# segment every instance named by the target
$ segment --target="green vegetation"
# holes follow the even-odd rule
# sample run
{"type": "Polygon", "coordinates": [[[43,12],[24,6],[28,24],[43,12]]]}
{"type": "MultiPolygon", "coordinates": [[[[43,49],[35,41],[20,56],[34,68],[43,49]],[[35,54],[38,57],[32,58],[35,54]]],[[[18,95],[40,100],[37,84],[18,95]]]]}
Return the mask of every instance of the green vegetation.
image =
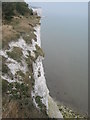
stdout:
{"type": "Polygon", "coordinates": [[[16,3],[16,8],[17,12],[21,14],[22,15],[28,14],[33,15],[33,13],[32,9],[30,9],[28,8],[28,4],[27,4],[24,2],[19,2],[21,3],[16,3]]]}
{"type": "Polygon", "coordinates": [[[35,100],[39,107],[42,108],[42,101],[41,98],[43,97],[37,96],[36,96],[35,100]]]}
{"type": "Polygon", "coordinates": [[[3,24],[2,29],[2,34],[3,32],[2,41],[2,48],[4,49],[9,48],[8,43],[12,41],[17,41],[20,37],[20,36],[24,37],[22,38],[27,42],[25,43],[32,44],[32,40],[33,38],[36,42],[37,38],[36,40],[36,35],[34,33],[35,29],[34,31],[34,27],[38,24],[40,24],[40,18],[36,13],[34,16],[32,9],[28,8],[28,5],[24,2],[3,2],[2,5],[2,16],[3,14],[2,21],[3,24]]]}
{"type": "MultiPolygon", "coordinates": [[[[17,110],[19,111],[17,112],[18,118],[23,118],[27,117],[25,118],[30,118],[35,117],[33,118],[37,117],[35,118],[41,118],[45,117],[46,118],[48,117],[46,113],[45,115],[45,112],[38,111],[34,105],[31,97],[30,88],[31,85],[28,81],[28,87],[26,83],[22,83],[22,84],[15,82],[17,83],[8,83],[8,82],[3,80],[3,93],[4,91],[3,98],[3,112],[8,110],[9,112],[9,118],[10,116],[12,117],[11,113],[10,115],[10,110],[12,111],[12,110],[14,111],[13,115],[16,111],[17,110]],[[17,106],[16,104],[17,102],[17,106]],[[13,108],[14,106],[14,110],[13,108]],[[9,107],[10,105],[10,108],[9,107]]],[[[44,108],[43,111],[45,110],[44,108]]]]}
{"type": "MultiPolygon", "coordinates": [[[[16,82],[10,83],[9,84],[6,80],[2,80],[2,91],[3,95],[2,98],[3,112],[2,114],[3,118],[36,118],[47,118],[48,116],[46,113],[46,108],[44,104],[42,102],[40,97],[38,95],[36,98],[37,103],[40,108],[40,112],[33,104],[33,101],[31,96],[31,92],[33,89],[34,84],[35,82],[33,74],[33,69],[32,65],[35,61],[38,56],[44,56],[42,49],[37,45],[36,46],[36,51],[35,55],[36,57],[31,56],[31,52],[29,51],[28,50],[29,55],[25,59],[28,66],[28,70],[25,74],[20,70],[18,70],[14,76],[13,76],[6,63],[7,58],[2,58],[3,63],[2,67],[2,71],[3,75],[7,74],[11,79],[16,79],[16,82]]],[[[9,43],[12,41],[17,41],[20,37],[21,35],[24,40],[25,40],[27,44],[32,44],[32,40],[33,38],[36,42],[37,41],[34,28],[37,24],[40,24],[40,17],[36,15],[38,14],[33,14],[33,11],[27,7],[29,6],[24,2],[21,3],[17,2],[18,3],[12,2],[11,3],[7,2],[5,3],[2,3],[2,7],[3,21],[2,30],[3,34],[2,39],[2,49],[7,50],[9,49],[9,43]]],[[[22,58],[23,54],[22,49],[18,47],[15,47],[11,50],[13,51],[7,51],[7,56],[15,60],[21,64],[22,66],[22,58]]],[[[38,71],[38,75],[40,76],[40,71],[38,71]]]]}
{"type": "Polygon", "coordinates": [[[28,68],[31,72],[32,70],[32,62],[33,62],[31,58],[32,57],[28,57],[27,59],[26,57],[26,62],[28,66],[28,68]]]}
{"type": "Polygon", "coordinates": [[[6,75],[10,76],[11,79],[13,79],[13,76],[10,70],[6,64],[5,65],[6,59],[5,57],[2,57],[2,75],[8,74],[6,75]]]}
{"type": "Polygon", "coordinates": [[[20,76],[24,78],[25,76],[25,74],[20,70],[18,71],[17,71],[16,75],[20,76]]]}
{"type": "Polygon", "coordinates": [[[12,84],[14,83],[9,84],[8,87],[9,92],[10,90],[9,94],[11,94],[11,98],[14,99],[20,99],[21,97],[21,99],[28,96],[28,89],[30,88],[26,87],[28,86],[23,83],[22,84],[15,82],[17,83],[12,84]]]}
{"type": "Polygon", "coordinates": [[[2,73],[5,73],[3,74],[8,73],[9,69],[6,64],[3,64],[2,62],[2,73]]]}
{"type": "Polygon", "coordinates": [[[8,73],[9,70],[6,64],[5,65],[6,59],[6,58],[2,56],[2,75],[4,73],[8,73]]]}
{"type": "Polygon", "coordinates": [[[12,41],[17,41],[18,39],[19,37],[20,39],[20,33],[15,31],[12,27],[13,26],[7,25],[3,25],[2,28],[2,34],[3,32],[2,37],[2,48],[4,49],[9,48],[8,43],[12,41]]]}
{"type": "Polygon", "coordinates": [[[34,50],[34,51],[36,58],[35,59],[39,58],[37,57],[40,56],[44,57],[44,54],[42,49],[36,44],[36,46],[35,44],[36,50],[34,50]]]}
{"type": "Polygon", "coordinates": [[[25,40],[27,44],[32,44],[32,39],[36,40],[36,36],[33,31],[31,32],[30,30],[29,35],[23,35],[23,39],[25,40]]]}
{"type": "Polygon", "coordinates": [[[21,62],[21,58],[23,54],[22,51],[22,49],[18,47],[14,47],[12,51],[10,52],[9,50],[7,53],[9,57],[17,61],[17,62],[21,62]]]}
{"type": "MultiPolygon", "coordinates": [[[[31,51],[28,51],[29,56],[28,54],[27,56],[29,60],[30,59],[32,62],[36,59],[31,55],[31,51]]],[[[28,65],[28,60],[27,63],[28,65]]]]}
{"type": "Polygon", "coordinates": [[[23,81],[23,79],[25,76],[25,74],[20,70],[16,72],[15,77],[17,79],[19,80],[17,81],[23,81]]]}
{"type": "Polygon", "coordinates": [[[8,88],[8,82],[6,80],[2,79],[2,92],[3,94],[7,92],[8,88]]]}
{"type": "Polygon", "coordinates": [[[80,119],[78,118],[84,119],[88,118],[84,115],[81,115],[75,112],[71,109],[66,106],[62,105],[58,105],[59,109],[62,114],[64,118],[65,119],[69,120],[70,118],[74,118],[73,119],[75,118],[80,119]]]}
{"type": "Polygon", "coordinates": [[[42,49],[36,44],[35,48],[36,46],[36,51],[37,51],[39,55],[44,57],[44,54],[42,49]]]}
{"type": "Polygon", "coordinates": [[[41,99],[43,98],[39,96],[36,96],[35,98],[36,104],[37,102],[39,109],[40,107],[40,111],[41,111],[45,114],[47,115],[46,110],[46,106],[43,104],[41,99]]]}
{"type": "Polygon", "coordinates": [[[29,36],[25,35],[24,34],[23,38],[26,42],[28,44],[32,44],[32,40],[30,36],[29,34],[29,36]]]}
{"type": "Polygon", "coordinates": [[[28,8],[28,4],[27,4],[24,2],[3,2],[2,5],[2,14],[4,19],[10,21],[13,17],[14,16],[21,14],[19,15],[25,15],[30,14],[28,15],[33,15],[33,13],[32,9],[30,9],[28,8]]]}

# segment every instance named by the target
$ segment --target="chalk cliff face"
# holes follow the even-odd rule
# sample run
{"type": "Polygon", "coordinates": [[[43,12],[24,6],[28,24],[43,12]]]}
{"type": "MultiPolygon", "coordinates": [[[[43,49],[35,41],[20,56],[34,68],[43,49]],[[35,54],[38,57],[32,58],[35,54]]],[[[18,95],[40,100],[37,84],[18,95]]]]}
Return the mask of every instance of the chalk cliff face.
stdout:
{"type": "MultiPolygon", "coordinates": [[[[7,46],[5,46],[0,52],[1,57],[2,55],[2,77],[1,75],[2,81],[2,94],[3,94],[2,98],[3,102],[2,107],[2,117],[5,118],[49,118],[62,118],[62,115],[59,110],[56,104],[50,96],[49,93],[49,91],[46,84],[46,80],[44,74],[44,70],[43,66],[42,61],[44,58],[44,54],[41,48],[40,31],[40,21],[41,9],[33,9],[34,14],[36,11],[37,15],[37,16],[34,17],[34,19],[32,15],[30,20],[33,19],[31,22],[34,21],[34,23],[30,23],[29,21],[29,26],[31,27],[31,31],[30,34],[26,31],[21,33],[19,38],[16,39],[18,40],[11,40],[9,41],[7,46]],[[28,39],[26,39],[25,34],[28,38],[31,34],[32,37],[31,42],[27,42],[28,39]],[[33,20],[36,19],[36,21],[33,20]]],[[[3,29],[6,28],[4,27],[8,28],[8,30],[12,31],[12,27],[12,25],[14,25],[17,23],[8,25],[6,24],[3,25],[3,29]]],[[[22,18],[17,18],[19,23],[20,19],[22,19],[27,22],[26,20],[29,19],[26,17],[25,19],[23,16],[19,16],[22,18]]],[[[13,32],[17,32],[17,29],[15,28],[13,30],[13,32]]],[[[28,28],[28,25],[26,23],[27,28],[26,29],[28,28]]],[[[18,29],[21,27],[23,26],[19,26],[18,29]]],[[[4,29],[3,31],[5,35],[4,29]]],[[[14,19],[16,19],[15,16],[14,19]]],[[[14,27],[15,27],[17,26],[13,26],[14,27]]]]}
{"type": "MultiPolygon", "coordinates": [[[[48,117],[55,118],[63,118],[62,115],[59,110],[56,104],[52,98],[50,97],[48,87],[47,89],[46,80],[44,74],[43,64],[42,63],[43,57],[39,56],[36,60],[34,64],[33,62],[34,77],[35,81],[34,89],[34,93],[33,91],[32,94],[33,98],[34,98],[38,95],[39,96],[41,97],[42,103],[46,106],[47,114],[50,116],[48,117]],[[40,76],[38,76],[38,71],[40,72],[40,76]]],[[[37,44],[41,47],[40,32],[40,26],[37,26],[36,30],[37,32],[36,36],[37,34],[37,44]]],[[[41,15],[41,10],[40,8],[38,9],[34,9],[34,11],[35,11],[39,14],[37,15],[41,15]]],[[[35,100],[35,99],[34,100],[34,104],[35,102],[36,106],[38,106],[35,100]]]]}

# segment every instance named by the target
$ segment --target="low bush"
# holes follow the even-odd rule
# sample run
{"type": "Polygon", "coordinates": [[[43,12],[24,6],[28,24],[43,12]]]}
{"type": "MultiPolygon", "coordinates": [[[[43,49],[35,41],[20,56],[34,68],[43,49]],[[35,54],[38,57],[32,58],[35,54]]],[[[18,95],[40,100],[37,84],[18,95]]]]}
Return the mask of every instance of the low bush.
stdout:
{"type": "Polygon", "coordinates": [[[22,51],[22,49],[18,47],[14,47],[12,51],[10,52],[11,51],[7,52],[7,53],[9,57],[17,61],[17,62],[21,62],[21,58],[23,54],[22,51]]]}
{"type": "Polygon", "coordinates": [[[13,18],[14,15],[18,15],[17,16],[20,14],[21,15],[25,15],[30,14],[28,15],[33,15],[33,13],[32,9],[30,9],[28,8],[28,4],[27,4],[24,2],[3,2],[2,5],[2,12],[3,18],[9,21],[13,18]]]}

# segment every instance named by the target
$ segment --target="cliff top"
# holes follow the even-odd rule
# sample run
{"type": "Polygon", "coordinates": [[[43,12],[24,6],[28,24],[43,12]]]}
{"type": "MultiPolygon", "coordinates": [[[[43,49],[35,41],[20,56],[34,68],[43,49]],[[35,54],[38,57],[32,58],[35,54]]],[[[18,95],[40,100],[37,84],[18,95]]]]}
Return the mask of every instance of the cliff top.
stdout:
{"type": "MultiPolygon", "coordinates": [[[[36,96],[35,101],[36,99],[38,105],[40,109],[38,110],[34,104],[33,101],[31,94],[34,88],[34,82],[35,82],[33,74],[33,63],[38,57],[39,56],[44,56],[42,49],[38,46],[37,41],[37,33],[36,35],[37,30],[34,28],[38,25],[40,25],[40,16],[33,12],[33,10],[28,8],[28,6],[25,2],[21,3],[9,3],[5,2],[7,3],[2,3],[2,10],[3,15],[2,32],[3,33],[2,38],[2,50],[0,50],[0,56],[2,56],[2,117],[5,118],[39,118],[48,117],[46,113],[46,108],[44,104],[42,102],[40,97],[38,96],[36,96]]],[[[38,72],[38,73],[40,77],[40,72],[38,72]]]]}
{"type": "Polygon", "coordinates": [[[28,8],[28,6],[25,2],[21,3],[21,2],[19,3],[2,3],[2,10],[3,8],[2,12],[3,16],[2,19],[3,17],[3,23],[2,28],[3,36],[2,40],[3,38],[2,47],[3,49],[7,47],[8,46],[8,42],[10,42],[12,40],[18,40],[16,39],[21,37],[19,36],[23,36],[23,38],[27,41],[25,42],[30,43],[33,37],[33,39],[36,39],[36,37],[34,33],[35,29],[34,31],[34,27],[38,24],[40,24],[40,16],[37,16],[39,15],[33,13],[33,10],[28,8]]]}

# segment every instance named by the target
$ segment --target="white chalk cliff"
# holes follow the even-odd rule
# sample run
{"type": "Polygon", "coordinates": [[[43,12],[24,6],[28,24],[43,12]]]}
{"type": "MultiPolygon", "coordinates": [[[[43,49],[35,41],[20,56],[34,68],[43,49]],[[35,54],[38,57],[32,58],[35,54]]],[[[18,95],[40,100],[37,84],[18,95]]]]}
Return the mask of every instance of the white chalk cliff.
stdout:
{"type": "MultiPolygon", "coordinates": [[[[34,102],[36,105],[37,107],[37,103],[36,103],[34,98],[38,95],[38,96],[42,97],[42,103],[46,106],[47,110],[47,114],[48,114],[50,118],[63,118],[62,114],[61,114],[57,105],[54,101],[49,94],[49,91],[46,84],[46,78],[45,78],[43,65],[42,63],[43,57],[38,57],[35,62],[34,64],[33,62],[34,77],[35,80],[34,91],[32,91],[32,95],[34,102]],[[40,71],[41,75],[42,76],[38,77],[38,70],[40,71]]],[[[39,25],[35,28],[36,30],[37,40],[37,44],[41,47],[40,32],[40,25],[39,25]]],[[[41,15],[41,10],[40,8],[38,9],[34,9],[32,10],[37,11],[38,15],[41,15]]]]}
{"type": "MultiPolygon", "coordinates": [[[[15,76],[15,75],[17,71],[22,71],[25,75],[28,70],[29,72],[26,61],[25,60],[29,54],[28,55],[28,51],[30,52],[32,57],[35,57],[35,53],[34,52],[36,49],[36,45],[37,45],[41,48],[40,30],[40,25],[37,25],[34,27],[37,40],[36,42],[33,38],[32,43],[33,44],[27,44],[23,38],[21,37],[16,41],[11,41],[9,44],[9,49],[7,50],[2,50],[0,51],[0,55],[6,58],[6,64],[8,67],[13,76],[13,79],[9,77],[9,76],[5,74],[1,76],[2,78],[3,79],[9,82],[10,83],[14,82],[21,83],[23,82],[21,81],[19,81],[15,76]],[[15,46],[16,47],[17,47],[21,49],[23,54],[22,59],[22,64],[13,59],[8,56],[7,52],[11,52],[15,46]]],[[[38,96],[40,96],[42,102],[46,107],[46,111],[49,117],[52,118],[63,118],[63,117],[56,103],[49,94],[49,89],[47,88],[45,75],[44,74],[44,70],[42,62],[43,58],[44,60],[43,56],[40,56],[40,54],[34,62],[33,60],[33,75],[35,83],[34,84],[33,90],[31,92],[32,98],[35,105],[38,109],[40,109],[37,103],[35,98],[38,96]],[[38,75],[38,71],[39,73],[41,75],[38,75]]],[[[41,9],[39,8],[40,9],[33,8],[33,10],[35,13],[36,11],[39,17],[41,14],[41,9]]],[[[28,77],[31,78],[31,76],[28,77]]]]}

